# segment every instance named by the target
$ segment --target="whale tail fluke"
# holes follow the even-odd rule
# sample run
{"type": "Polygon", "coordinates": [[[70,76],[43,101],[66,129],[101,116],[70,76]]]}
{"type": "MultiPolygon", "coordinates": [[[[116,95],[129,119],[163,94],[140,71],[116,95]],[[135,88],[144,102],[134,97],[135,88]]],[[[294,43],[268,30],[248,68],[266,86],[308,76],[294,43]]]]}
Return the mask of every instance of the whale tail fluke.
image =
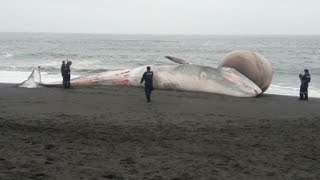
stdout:
{"type": "Polygon", "coordinates": [[[40,66],[36,67],[35,67],[30,75],[27,80],[26,80],[17,86],[20,86],[18,87],[31,88],[38,88],[40,86],[41,80],[40,66]]]}

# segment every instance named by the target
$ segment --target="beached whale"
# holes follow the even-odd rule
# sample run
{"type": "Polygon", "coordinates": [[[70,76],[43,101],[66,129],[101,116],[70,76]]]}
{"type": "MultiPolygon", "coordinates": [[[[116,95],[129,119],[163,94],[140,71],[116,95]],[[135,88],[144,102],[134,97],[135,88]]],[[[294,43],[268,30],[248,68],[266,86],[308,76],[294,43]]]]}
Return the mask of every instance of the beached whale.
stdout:
{"type": "MultiPolygon", "coordinates": [[[[233,68],[226,68],[224,67],[218,68],[196,65],[190,63],[184,60],[169,56],[165,57],[178,64],[172,65],[168,65],[156,66],[150,65],[152,70],[154,73],[154,88],[157,89],[182,90],[187,91],[194,91],[214,93],[222,94],[240,97],[254,97],[262,93],[261,89],[253,82],[233,68]]],[[[138,68],[104,72],[102,73],[76,78],[71,80],[72,86],[113,85],[130,86],[143,86],[140,82],[142,76],[146,69],[146,65],[138,68]]],[[[29,78],[27,80],[20,84],[20,87],[26,87],[33,88],[42,86],[61,85],[61,82],[47,84],[41,81],[40,67],[36,67],[33,71],[29,78]]]]}

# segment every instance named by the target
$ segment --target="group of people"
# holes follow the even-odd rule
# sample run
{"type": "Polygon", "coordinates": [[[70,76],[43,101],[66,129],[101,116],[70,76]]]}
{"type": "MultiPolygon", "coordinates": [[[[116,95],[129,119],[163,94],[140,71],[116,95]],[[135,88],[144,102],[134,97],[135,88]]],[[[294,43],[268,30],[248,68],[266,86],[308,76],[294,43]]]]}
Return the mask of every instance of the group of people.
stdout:
{"type": "MultiPolygon", "coordinates": [[[[308,69],[304,69],[304,74],[299,74],[299,77],[301,81],[300,90],[300,96],[299,100],[308,100],[308,87],[311,80],[311,76],[308,69]]],[[[147,70],[143,75],[141,81],[141,83],[145,82],[145,93],[147,100],[147,102],[150,102],[151,100],[150,98],[152,90],[153,90],[153,73],[151,70],[150,65],[149,67],[148,65],[147,70]]]]}
{"type": "MultiPolygon", "coordinates": [[[[141,79],[141,85],[144,81],[145,83],[145,93],[147,101],[147,102],[151,102],[151,94],[154,88],[153,87],[153,73],[151,70],[150,66],[147,66],[147,70],[143,75],[141,79]]],[[[304,69],[304,74],[299,74],[299,77],[301,81],[300,90],[300,96],[299,100],[308,100],[308,87],[311,80],[311,76],[308,69],[304,69]]],[[[62,61],[61,69],[61,73],[63,78],[63,82],[62,84],[64,88],[70,88],[70,74],[71,72],[70,67],[72,63],[71,61],[67,61],[67,63],[64,61],[62,61]]]]}
{"type": "Polygon", "coordinates": [[[63,78],[63,82],[62,84],[65,89],[72,87],[70,86],[70,82],[71,72],[70,67],[72,63],[71,61],[67,61],[67,63],[64,61],[62,61],[61,69],[61,73],[63,78]]]}
{"type": "MultiPolygon", "coordinates": [[[[151,92],[152,92],[154,88],[153,87],[153,73],[151,70],[150,65],[149,67],[148,65],[147,70],[143,75],[141,79],[141,85],[144,81],[145,83],[145,93],[147,101],[147,102],[151,102],[151,92]]],[[[70,82],[71,72],[70,67],[72,63],[71,61],[67,61],[67,64],[66,61],[62,61],[61,69],[61,73],[63,78],[63,82],[62,84],[65,89],[70,88],[70,82]]]]}
{"type": "MultiPolygon", "coordinates": [[[[301,81],[300,90],[300,96],[299,100],[308,100],[308,87],[311,80],[311,76],[308,69],[306,69],[305,68],[303,76],[302,74],[299,74],[299,77],[301,81]]],[[[147,70],[143,75],[141,81],[141,83],[145,82],[145,93],[147,100],[147,102],[150,102],[151,100],[150,98],[152,90],[154,89],[153,86],[153,73],[151,70],[150,65],[149,67],[148,65],[147,70]]]]}

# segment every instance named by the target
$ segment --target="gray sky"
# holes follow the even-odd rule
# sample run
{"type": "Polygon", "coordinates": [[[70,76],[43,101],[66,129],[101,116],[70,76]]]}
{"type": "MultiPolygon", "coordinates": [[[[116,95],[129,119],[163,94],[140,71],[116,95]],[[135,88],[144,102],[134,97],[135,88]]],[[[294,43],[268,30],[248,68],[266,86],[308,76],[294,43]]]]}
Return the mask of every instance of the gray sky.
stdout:
{"type": "Polygon", "coordinates": [[[90,33],[161,34],[320,34],[320,0],[0,0],[0,32],[57,32],[90,33]]]}

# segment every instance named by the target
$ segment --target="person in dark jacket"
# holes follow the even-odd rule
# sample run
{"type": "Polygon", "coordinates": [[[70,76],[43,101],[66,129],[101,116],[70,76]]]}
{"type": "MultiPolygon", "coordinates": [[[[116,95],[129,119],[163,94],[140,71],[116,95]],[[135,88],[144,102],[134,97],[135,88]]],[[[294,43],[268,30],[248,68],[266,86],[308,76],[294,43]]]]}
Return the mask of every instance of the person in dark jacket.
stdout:
{"type": "Polygon", "coordinates": [[[141,85],[144,81],[145,83],[145,93],[147,100],[147,102],[150,102],[151,101],[150,96],[151,98],[151,93],[153,89],[153,72],[151,70],[150,66],[147,66],[147,70],[143,75],[141,79],[141,85]]]}
{"type": "Polygon", "coordinates": [[[304,75],[300,74],[299,77],[301,81],[300,90],[300,100],[308,100],[308,86],[311,80],[311,75],[309,74],[309,70],[307,69],[304,70],[304,75]]]}
{"type": "Polygon", "coordinates": [[[63,83],[62,84],[65,89],[66,87],[66,65],[65,61],[62,61],[61,70],[61,74],[63,79],[63,83]]]}
{"type": "Polygon", "coordinates": [[[71,71],[70,67],[72,63],[71,61],[68,61],[66,65],[65,74],[66,85],[65,88],[70,88],[71,87],[70,83],[71,75],[71,71]]]}

